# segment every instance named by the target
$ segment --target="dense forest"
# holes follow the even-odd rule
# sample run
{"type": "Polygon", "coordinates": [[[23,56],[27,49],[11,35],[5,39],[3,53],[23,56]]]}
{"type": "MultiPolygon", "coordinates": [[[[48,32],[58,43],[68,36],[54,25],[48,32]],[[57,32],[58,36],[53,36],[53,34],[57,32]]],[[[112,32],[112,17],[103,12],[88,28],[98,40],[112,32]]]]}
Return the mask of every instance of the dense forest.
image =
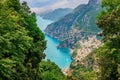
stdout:
{"type": "Polygon", "coordinates": [[[36,23],[36,15],[30,11],[30,8],[28,7],[26,2],[22,2],[24,3],[20,4],[19,0],[0,0],[0,80],[64,80],[65,78],[63,74],[56,64],[52,62],[48,61],[43,61],[43,60],[45,57],[44,51],[46,48],[46,43],[44,35],[38,27],[36,23]],[[56,73],[57,71],[57,75],[56,73]]]}
{"type": "Polygon", "coordinates": [[[104,9],[101,13],[100,15],[99,13],[97,25],[102,29],[102,33],[104,44],[104,45],[99,48],[96,53],[96,57],[98,58],[98,62],[99,70],[98,80],[119,80],[120,78],[120,0],[103,0],[102,5],[102,6],[104,9]]]}
{"type": "Polygon", "coordinates": [[[93,52],[95,53],[94,58],[94,62],[95,60],[97,64],[97,68],[96,72],[93,68],[87,69],[85,66],[80,64],[76,66],[70,66],[74,68],[72,74],[67,76],[64,75],[61,70],[55,63],[50,61],[51,60],[44,60],[45,56],[44,49],[45,51],[47,42],[44,35],[40,29],[38,27],[36,23],[36,14],[31,12],[29,7],[28,7],[26,2],[20,3],[19,0],[0,0],[0,80],[120,80],[120,0],[104,0],[102,1],[102,5],[103,9],[97,18],[97,24],[102,31],[101,35],[103,38],[102,43],[103,41],[103,45],[94,51],[93,52]]]}

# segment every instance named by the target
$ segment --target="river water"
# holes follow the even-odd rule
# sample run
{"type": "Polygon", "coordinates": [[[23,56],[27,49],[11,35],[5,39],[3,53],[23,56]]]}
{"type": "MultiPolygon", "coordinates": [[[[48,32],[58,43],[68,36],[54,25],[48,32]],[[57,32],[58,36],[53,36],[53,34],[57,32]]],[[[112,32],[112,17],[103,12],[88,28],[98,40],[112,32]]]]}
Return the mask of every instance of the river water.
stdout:
{"type": "MultiPolygon", "coordinates": [[[[71,56],[70,55],[70,50],[68,49],[63,49],[65,48],[61,49],[57,49],[57,47],[60,42],[59,40],[58,42],[58,40],[51,37],[47,35],[45,35],[45,37],[47,41],[47,49],[45,50],[46,58],[47,59],[49,59],[54,62],[62,69],[66,68],[67,67],[71,64],[72,60],[71,56]]],[[[37,16],[37,23],[40,29],[44,32],[44,31],[47,26],[48,25],[54,21],[46,20],[44,19],[39,16],[37,16]]]]}

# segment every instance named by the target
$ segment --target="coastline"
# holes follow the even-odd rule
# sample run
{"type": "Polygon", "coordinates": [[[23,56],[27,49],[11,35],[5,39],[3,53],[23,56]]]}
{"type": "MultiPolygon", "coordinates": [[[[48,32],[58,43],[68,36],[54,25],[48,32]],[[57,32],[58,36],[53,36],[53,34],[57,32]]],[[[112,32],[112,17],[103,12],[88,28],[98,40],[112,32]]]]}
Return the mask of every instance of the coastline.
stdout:
{"type": "MultiPolygon", "coordinates": [[[[95,49],[102,45],[102,42],[95,37],[97,36],[94,36],[92,37],[87,40],[80,40],[79,43],[82,47],[78,47],[76,50],[76,54],[77,55],[73,56],[74,52],[74,49],[70,49],[70,54],[73,61],[70,63],[74,66],[75,66],[79,64],[86,65],[84,61],[83,61],[86,57],[87,56],[95,49]]],[[[69,66],[63,70],[63,73],[66,75],[70,75],[72,72],[72,68],[71,70],[70,66],[69,66]]]]}
{"type": "Polygon", "coordinates": [[[71,56],[69,50],[65,49],[67,50],[61,49],[63,50],[57,49],[58,44],[59,46],[60,41],[59,40],[54,38],[50,36],[45,34],[44,30],[46,27],[48,25],[54,21],[43,19],[42,17],[38,16],[37,17],[37,23],[40,29],[44,32],[46,41],[47,41],[47,46],[45,47],[47,47],[45,51],[44,51],[46,55],[46,58],[44,59],[50,59],[51,61],[56,63],[59,67],[59,68],[63,69],[71,64],[72,61],[71,56]]]}
{"type": "Polygon", "coordinates": [[[71,71],[70,66],[74,60],[72,56],[74,50],[70,48],[69,47],[70,52],[70,56],[72,60],[71,64],[62,70],[63,74],[67,76],[67,75],[72,73],[72,69],[71,71]]]}

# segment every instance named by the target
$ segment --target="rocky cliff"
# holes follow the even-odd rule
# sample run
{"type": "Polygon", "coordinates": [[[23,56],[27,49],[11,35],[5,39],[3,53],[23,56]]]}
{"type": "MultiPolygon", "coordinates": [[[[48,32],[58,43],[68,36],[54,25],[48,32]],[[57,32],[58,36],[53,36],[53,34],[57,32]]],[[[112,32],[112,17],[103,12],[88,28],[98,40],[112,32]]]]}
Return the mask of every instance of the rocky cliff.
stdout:
{"type": "Polygon", "coordinates": [[[95,35],[101,30],[97,27],[96,22],[96,17],[101,10],[100,4],[101,0],[89,0],[88,4],[84,5],[83,3],[83,5],[79,5],[78,7],[73,10],[73,12],[72,12],[61,19],[47,26],[46,30],[45,28],[45,33],[50,36],[58,39],[62,41],[60,45],[58,46],[61,47],[68,47],[72,48],[76,47],[73,45],[79,40],[82,38],[87,38],[87,36],[94,35],[95,35]]]}

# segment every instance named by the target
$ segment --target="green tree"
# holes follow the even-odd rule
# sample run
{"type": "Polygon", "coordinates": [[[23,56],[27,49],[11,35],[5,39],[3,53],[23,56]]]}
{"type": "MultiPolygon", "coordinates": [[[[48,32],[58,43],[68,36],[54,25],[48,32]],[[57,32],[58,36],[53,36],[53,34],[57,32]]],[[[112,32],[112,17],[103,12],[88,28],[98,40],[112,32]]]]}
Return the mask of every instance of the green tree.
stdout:
{"type": "Polygon", "coordinates": [[[26,2],[23,2],[22,4],[22,8],[23,9],[19,10],[23,12],[20,12],[22,17],[25,19],[23,20],[22,18],[20,22],[22,26],[23,26],[29,31],[28,34],[29,36],[33,38],[33,43],[31,49],[29,50],[29,54],[26,56],[29,56],[29,58],[27,61],[31,61],[29,59],[31,59],[32,65],[32,66],[36,67],[34,66],[38,66],[35,64],[37,64],[43,59],[44,59],[45,56],[44,53],[43,53],[46,48],[46,44],[45,37],[41,30],[39,28],[36,23],[36,17],[35,13],[30,13],[29,7],[28,7],[26,2]]]}
{"type": "Polygon", "coordinates": [[[62,72],[60,68],[59,70],[59,67],[54,63],[49,60],[47,61],[42,61],[39,65],[39,71],[41,72],[41,76],[42,80],[66,80],[65,77],[62,72]]]}
{"type": "Polygon", "coordinates": [[[97,50],[97,55],[98,61],[99,71],[100,69],[98,79],[101,80],[118,80],[120,76],[119,71],[119,66],[118,66],[120,63],[120,0],[103,0],[102,3],[103,8],[104,8],[100,15],[98,17],[98,24],[97,22],[98,26],[102,29],[102,35],[104,39],[105,44],[97,50]]]}
{"type": "Polygon", "coordinates": [[[102,35],[104,37],[105,41],[116,38],[120,38],[120,22],[119,24],[120,20],[120,1],[118,0],[103,0],[102,5],[104,9],[101,13],[102,14],[99,14],[98,18],[98,22],[97,23],[99,27],[103,30],[102,35]]]}
{"type": "Polygon", "coordinates": [[[111,47],[112,43],[113,42],[108,42],[106,43],[101,47],[97,50],[97,55],[98,59],[99,71],[100,69],[99,73],[98,80],[118,80],[119,75],[118,71],[119,73],[118,68],[118,66],[120,62],[120,49],[118,49],[111,47]]]}
{"type": "MultiPolygon", "coordinates": [[[[93,69],[87,68],[83,65],[82,64],[79,64],[75,66],[74,65],[72,69],[73,71],[72,71],[71,79],[70,80],[95,80],[96,79],[96,75],[95,72],[93,71],[93,69]]],[[[69,77],[68,77],[69,78],[69,77]]],[[[68,80],[69,80],[69,79],[68,80]]]]}
{"type": "Polygon", "coordinates": [[[46,49],[46,42],[45,37],[41,30],[38,27],[36,23],[36,17],[35,13],[31,13],[31,12],[26,2],[22,2],[24,3],[20,4],[19,0],[0,0],[0,80],[64,80],[65,78],[60,69],[53,63],[49,61],[45,62],[41,60],[45,58],[44,50],[46,49]],[[55,71],[57,71],[58,75],[55,74],[55,71]],[[42,73],[41,69],[44,70],[42,73]],[[46,68],[42,67],[45,66],[46,66],[46,68]]]}
{"type": "Polygon", "coordinates": [[[2,2],[1,0],[0,2],[0,70],[1,68],[0,73],[0,75],[2,79],[9,79],[11,80],[16,79],[20,76],[22,77],[25,73],[26,70],[24,64],[25,57],[25,53],[27,53],[31,46],[31,44],[33,41],[33,39],[32,38],[28,36],[28,31],[23,27],[18,24],[19,20],[19,15],[14,9],[9,7],[7,3],[7,1],[2,2]]]}

